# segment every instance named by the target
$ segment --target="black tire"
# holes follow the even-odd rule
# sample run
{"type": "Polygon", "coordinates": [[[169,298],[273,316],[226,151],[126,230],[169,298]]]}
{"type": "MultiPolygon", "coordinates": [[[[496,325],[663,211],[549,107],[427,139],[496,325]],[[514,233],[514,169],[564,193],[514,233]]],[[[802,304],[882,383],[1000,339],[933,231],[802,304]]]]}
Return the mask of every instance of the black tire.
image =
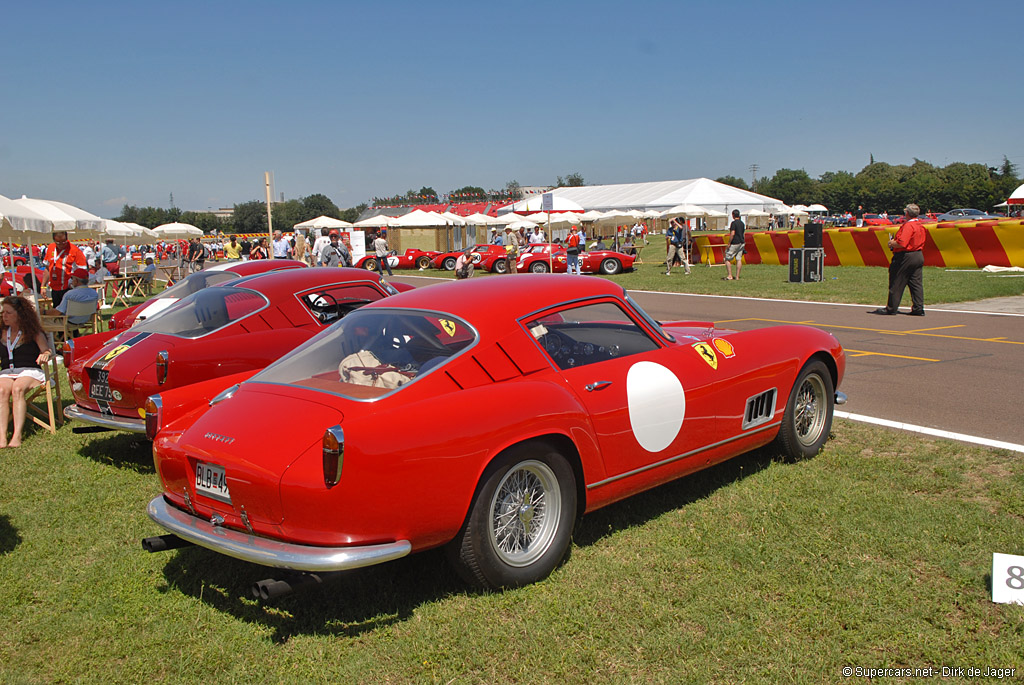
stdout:
{"type": "Polygon", "coordinates": [[[622,269],[621,262],[613,258],[605,258],[600,265],[600,273],[607,275],[613,275],[619,273],[622,269]]]}
{"type": "Polygon", "coordinates": [[[369,271],[377,271],[378,267],[377,258],[371,258],[366,260],[363,264],[363,268],[369,271]]]}
{"type": "Polygon", "coordinates": [[[443,260],[442,265],[443,270],[453,271],[455,269],[456,261],[456,257],[448,257],[443,260]]]}
{"type": "Polygon", "coordinates": [[[425,256],[421,256],[416,259],[416,264],[419,269],[424,270],[429,268],[431,262],[429,257],[425,256]]]}
{"type": "Polygon", "coordinates": [[[817,454],[828,438],[833,418],[835,394],[831,375],[823,362],[815,360],[805,365],[798,376],[789,397],[777,440],[778,445],[787,456],[794,459],[801,459],[811,457],[817,454]]]}
{"type": "Polygon", "coordinates": [[[573,469],[565,458],[545,442],[533,441],[511,448],[488,467],[478,487],[463,527],[447,548],[448,558],[462,578],[470,584],[487,589],[517,587],[539,581],[547,577],[569,554],[577,507],[577,493],[573,469]]]}
{"type": "Polygon", "coordinates": [[[509,268],[507,259],[499,259],[494,262],[492,269],[494,273],[500,274],[504,274],[508,272],[509,268]]]}
{"type": "Polygon", "coordinates": [[[530,271],[533,273],[547,273],[549,269],[548,270],[548,265],[546,262],[537,260],[530,265],[530,271]]]}

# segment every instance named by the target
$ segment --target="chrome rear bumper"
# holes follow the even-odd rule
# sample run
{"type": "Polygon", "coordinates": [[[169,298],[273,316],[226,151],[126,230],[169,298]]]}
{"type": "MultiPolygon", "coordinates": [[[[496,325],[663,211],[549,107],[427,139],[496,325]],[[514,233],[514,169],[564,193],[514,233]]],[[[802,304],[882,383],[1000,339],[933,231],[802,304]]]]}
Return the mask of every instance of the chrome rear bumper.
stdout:
{"type": "Polygon", "coordinates": [[[276,568],[317,572],[348,570],[382,563],[406,556],[411,552],[411,543],[405,540],[376,545],[345,547],[320,547],[296,544],[250,535],[246,533],[221,527],[182,511],[171,505],[161,495],[149,502],[147,513],[154,522],[180,538],[222,554],[253,563],[276,568]]]}
{"type": "Polygon", "coordinates": [[[83,408],[75,404],[66,406],[63,413],[67,419],[81,421],[116,430],[122,430],[145,434],[145,423],[143,419],[104,414],[83,408]]]}

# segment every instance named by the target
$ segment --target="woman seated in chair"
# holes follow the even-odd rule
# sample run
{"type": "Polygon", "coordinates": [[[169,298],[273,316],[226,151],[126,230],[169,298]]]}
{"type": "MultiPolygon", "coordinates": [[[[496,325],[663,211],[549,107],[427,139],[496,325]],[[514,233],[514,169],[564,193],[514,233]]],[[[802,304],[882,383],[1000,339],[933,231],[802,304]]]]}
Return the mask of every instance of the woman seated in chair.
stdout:
{"type": "Polygon", "coordinates": [[[42,384],[46,380],[40,365],[49,361],[53,355],[38,315],[30,302],[22,297],[10,296],[2,299],[2,315],[0,324],[0,377],[0,447],[19,447],[22,442],[22,434],[27,412],[26,392],[42,384]],[[13,403],[13,433],[11,439],[7,441],[7,429],[10,415],[9,402],[13,403]]]}

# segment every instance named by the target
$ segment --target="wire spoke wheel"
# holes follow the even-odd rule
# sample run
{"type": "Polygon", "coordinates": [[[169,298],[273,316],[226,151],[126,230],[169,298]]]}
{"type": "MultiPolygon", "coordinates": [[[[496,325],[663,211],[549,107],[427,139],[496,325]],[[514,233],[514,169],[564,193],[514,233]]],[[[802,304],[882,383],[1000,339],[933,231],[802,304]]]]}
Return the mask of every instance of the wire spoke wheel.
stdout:
{"type": "Polygon", "coordinates": [[[556,476],[549,466],[541,462],[533,460],[519,463],[505,475],[498,485],[489,505],[489,540],[500,559],[511,566],[520,567],[531,564],[546,552],[555,535],[561,508],[560,492],[556,476]]]}
{"type": "Polygon", "coordinates": [[[813,375],[806,377],[797,392],[796,403],[794,411],[794,420],[797,438],[804,445],[814,444],[819,438],[826,423],[827,415],[826,389],[820,377],[813,375]]]}

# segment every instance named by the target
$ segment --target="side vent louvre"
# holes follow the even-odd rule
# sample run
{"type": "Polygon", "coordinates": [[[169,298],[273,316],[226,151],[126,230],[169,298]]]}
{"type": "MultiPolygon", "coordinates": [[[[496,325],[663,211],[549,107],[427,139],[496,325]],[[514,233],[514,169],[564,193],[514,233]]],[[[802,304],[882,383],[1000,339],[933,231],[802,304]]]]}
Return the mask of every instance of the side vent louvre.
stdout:
{"type": "Polygon", "coordinates": [[[774,388],[749,398],[746,403],[746,408],[742,425],[742,429],[745,430],[762,424],[771,420],[775,413],[777,390],[774,388]]]}

